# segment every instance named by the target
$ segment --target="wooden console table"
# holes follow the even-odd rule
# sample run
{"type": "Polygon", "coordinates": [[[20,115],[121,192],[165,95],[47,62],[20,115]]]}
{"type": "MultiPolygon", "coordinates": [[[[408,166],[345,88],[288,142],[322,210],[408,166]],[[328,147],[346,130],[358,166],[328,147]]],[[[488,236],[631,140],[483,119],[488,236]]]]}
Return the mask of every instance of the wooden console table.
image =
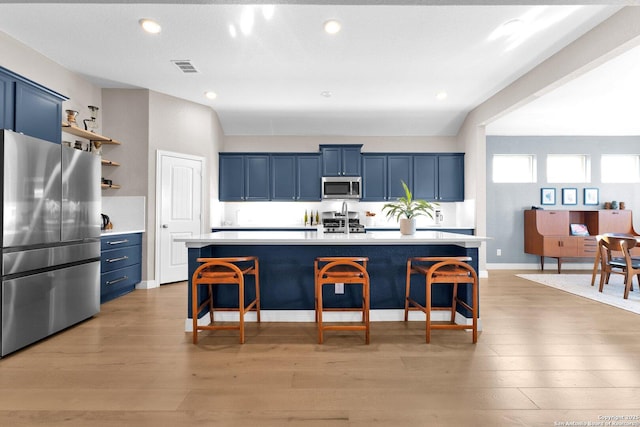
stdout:
{"type": "MultiPolygon", "coordinates": [[[[544,257],[557,258],[559,274],[561,270],[562,258],[594,258],[597,250],[596,235],[607,233],[621,233],[637,235],[633,226],[631,210],[598,210],[584,211],[562,210],[525,210],[524,235],[524,251],[529,254],[540,255],[541,270],[544,270],[544,257]],[[570,232],[570,224],[585,224],[589,232],[589,236],[573,236],[570,232]]],[[[640,254],[640,249],[634,248],[635,254],[640,254]]]]}

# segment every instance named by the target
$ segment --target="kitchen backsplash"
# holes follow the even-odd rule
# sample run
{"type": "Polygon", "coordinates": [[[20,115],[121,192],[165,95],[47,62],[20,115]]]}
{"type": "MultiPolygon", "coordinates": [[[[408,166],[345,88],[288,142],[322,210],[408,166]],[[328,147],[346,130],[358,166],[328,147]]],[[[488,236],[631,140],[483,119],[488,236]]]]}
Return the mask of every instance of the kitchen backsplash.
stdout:
{"type": "Polygon", "coordinates": [[[127,197],[102,197],[102,213],[109,216],[110,221],[114,224],[112,232],[129,231],[145,231],[145,214],[146,200],[144,196],[129,196],[127,197]]]}
{"type": "MultiPolygon", "coordinates": [[[[341,211],[342,201],[304,202],[271,202],[227,202],[221,203],[221,217],[218,224],[214,217],[212,226],[302,226],[304,222],[304,215],[306,210],[308,216],[317,212],[330,211],[341,211]]],[[[370,202],[348,201],[348,210],[360,213],[360,222],[370,227],[376,226],[397,228],[398,224],[395,219],[388,220],[382,210],[384,202],[370,202]],[[372,217],[364,216],[367,211],[377,214],[372,217]]],[[[474,221],[473,214],[473,201],[451,203],[443,203],[438,207],[443,213],[442,227],[456,227],[473,228],[474,221]]],[[[417,217],[417,226],[435,226],[435,220],[427,217],[417,217]]]]}

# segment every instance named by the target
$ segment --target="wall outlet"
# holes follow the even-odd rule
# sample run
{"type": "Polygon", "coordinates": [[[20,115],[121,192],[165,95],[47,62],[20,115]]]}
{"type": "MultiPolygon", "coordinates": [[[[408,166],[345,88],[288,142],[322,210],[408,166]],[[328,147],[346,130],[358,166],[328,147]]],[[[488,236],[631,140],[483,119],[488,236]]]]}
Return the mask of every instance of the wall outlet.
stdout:
{"type": "Polygon", "coordinates": [[[500,250],[502,249],[497,249],[497,253],[496,251],[497,256],[501,256],[502,251],[500,250]]]}
{"type": "Polygon", "coordinates": [[[335,294],[344,294],[344,283],[335,283],[335,294]]]}

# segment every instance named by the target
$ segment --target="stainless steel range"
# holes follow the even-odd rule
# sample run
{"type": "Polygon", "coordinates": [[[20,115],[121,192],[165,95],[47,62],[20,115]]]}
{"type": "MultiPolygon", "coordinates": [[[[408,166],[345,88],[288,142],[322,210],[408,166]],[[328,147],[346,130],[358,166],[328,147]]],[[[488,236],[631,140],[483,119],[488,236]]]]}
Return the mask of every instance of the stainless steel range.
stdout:
{"type": "Polygon", "coordinates": [[[321,219],[325,234],[326,233],[346,233],[345,226],[345,217],[348,217],[349,233],[366,233],[365,225],[359,223],[359,212],[349,211],[346,215],[342,213],[330,211],[326,211],[322,213],[321,219]]]}

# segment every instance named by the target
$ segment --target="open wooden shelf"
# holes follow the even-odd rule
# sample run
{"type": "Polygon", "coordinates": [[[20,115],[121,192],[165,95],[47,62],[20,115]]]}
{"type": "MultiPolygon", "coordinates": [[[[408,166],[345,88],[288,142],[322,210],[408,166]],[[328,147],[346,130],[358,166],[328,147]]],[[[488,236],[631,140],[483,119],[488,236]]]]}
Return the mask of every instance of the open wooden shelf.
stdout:
{"type": "Polygon", "coordinates": [[[119,145],[122,143],[111,138],[88,131],[72,125],[66,122],[62,122],[62,131],[68,133],[72,134],[79,137],[87,139],[92,142],[99,141],[105,144],[115,144],[119,145]]]}
{"type": "Polygon", "coordinates": [[[121,165],[117,162],[112,161],[104,159],[101,159],[101,164],[104,166],[119,166],[121,165]]]}
{"type": "Polygon", "coordinates": [[[101,184],[101,188],[104,189],[119,189],[121,188],[120,185],[114,184],[108,185],[110,184],[101,184]]]}
{"type": "MultiPolygon", "coordinates": [[[[105,136],[89,131],[80,128],[67,122],[62,122],[62,131],[90,141],[91,143],[96,142],[100,142],[103,144],[108,144],[121,145],[121,142],[105,136]]],[[[120,166],[120,163],[101,158],[101,166],[120,166]]],[[[122,186],[115,184],[107,184],[101,183],[101,189],[120,189],[122,186]]]]}

